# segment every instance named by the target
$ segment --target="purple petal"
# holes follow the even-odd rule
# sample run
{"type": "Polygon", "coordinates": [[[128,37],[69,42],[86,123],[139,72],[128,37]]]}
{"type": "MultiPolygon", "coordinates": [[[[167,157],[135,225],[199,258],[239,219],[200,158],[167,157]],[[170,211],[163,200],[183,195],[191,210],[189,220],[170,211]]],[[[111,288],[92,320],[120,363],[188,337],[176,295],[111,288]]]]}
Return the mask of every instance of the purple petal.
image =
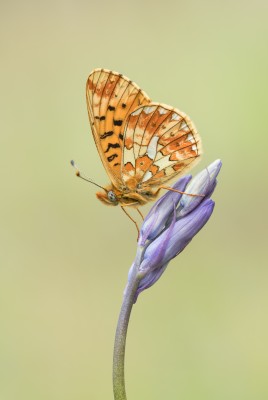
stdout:
{"type": "MultiPolygon", "coordinates": [[[[158,241],[158,245],[156,249],[155,248],[154,256],[151,260],[147,260],[146,268],[152,270],[163,264],[163,259],[165,256],[167,245],[169,241],[175,226],[176,218],[176,209],[174,204],[173,206],[173,217],[170,225],[168,229],[165,230],[165,236],[164,234],[160,235],[163,239],[160,241],[158,241]],[[149,261],[150,266],[149,264],[148,266],[148,261],[149,261]]],[[[140,266],[139,270],[143,272],[143,261],[140,266]]],[[[147,259],[146,255],[146,249],[143,260],[147,259]]]]}
{"type": "Polygon", "coordinates": [[[140,271],[146,271],[150,272],[158,269],[168,262],[183,250],[192,239],[206,223],[212,214],[214,206],[214,202],[210,199],[205,199],[197,208],[183,218],[179,219],[174,225],[171,231],[171,226],[165,230],[162,234],[151,243],[145,251],[144,258],[139,268],[140,271]],[[165,244],[164,255],[162,246],[163,242],[165,244]],[[161,257],[159,257],[159,249],[161,249],[161,257]]]}
{"type": "Polygon", "coordinates": [[[145,275],[146,276],[142,279],[141,280],[137,290],[135,300],[134,298],[134,303],[136,302],[138,297],[141,292],[147,289],[153,285],[161,276],[165,270],[168,264],[169,263],[167,263],[157,270],[155,270],[145,275]]]}
{"type": "MultiPolygon", "coordinates": [[[[168,218],[172,212],[174,207],[174,203],[176,206],[180,200],[182,195],[176,192],[168,191],[165,195],[160,198],[151,209],[145,219],[141,228],[140,236],[139,241],[139,245],[144,246],[146,240],[153,240],[163,229],[168,218]]],[[[173,188],[183,192],[191,179],[191,175],[187,175],[182,178],[173,185],[173,188]]]]}
{"type": "MultiPolygon", "coordinates": [[[[186,189],[187,193],[195,194],[200,195],[204,195],[206,199],[211,196],[216,186],[217,181],[216,179],[218,175],[222,165],[221,160],[216,160],[194,177],[188,185],[186,189]]],[[[185,194],[181,198],[177,213],[177,218],[180,218],[184,216],[189,213],[201,203],[204,199],[204,197],[193,197],[185,194]]]]}

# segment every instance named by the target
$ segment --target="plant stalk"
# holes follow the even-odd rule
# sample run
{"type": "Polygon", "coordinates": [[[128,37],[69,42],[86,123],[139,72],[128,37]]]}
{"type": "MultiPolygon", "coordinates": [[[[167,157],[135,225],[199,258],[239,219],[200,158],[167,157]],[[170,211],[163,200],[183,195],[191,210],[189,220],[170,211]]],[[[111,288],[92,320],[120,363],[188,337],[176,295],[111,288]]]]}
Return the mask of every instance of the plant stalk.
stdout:
{"type": "Polygon", "coordinates": [[[114,400],[127,400],[125,386],[124,366],[125,354],[126,339],[129,320],[133,305],[133,303],[140,279],[134,273],[132,277],[128,282],[124,295],[123,301],[118,321],[115,338],[113,360],[113,380],[114,400]]]}

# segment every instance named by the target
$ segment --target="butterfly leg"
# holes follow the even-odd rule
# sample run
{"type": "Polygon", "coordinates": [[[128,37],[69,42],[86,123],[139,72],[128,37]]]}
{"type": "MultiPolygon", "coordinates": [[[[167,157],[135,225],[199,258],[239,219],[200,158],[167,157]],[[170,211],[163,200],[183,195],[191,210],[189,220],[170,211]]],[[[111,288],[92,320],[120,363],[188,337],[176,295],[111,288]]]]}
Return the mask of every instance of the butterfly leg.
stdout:
{"type": "Polygon", "coordinates": [[[121,208],[124,212],[131,220],[135,225],[137,229],[138,233],[138,236],[137,241],[138,241],[140,233],[140,231],[137,223],[130,215],[125,209],[122,205],[121,208]]]}
{"type": "Polygon", "coordinates": [[[137,211],[143,220],[144,220],[144,217],[142,213],[139,209],[140,208],[136,208],[137,211]]]}
{"type": "Polygon", "coordinates": [[[189,196],[196,197],[203,197],[206,195],[198,194],[192,194],[185,192],[174,189],[170,187],[164,186],[160,186],[156,193],[157,195],[159,191],[159,190],[163,189],[175,192],[182,194],[185,194],[189,196]]]}

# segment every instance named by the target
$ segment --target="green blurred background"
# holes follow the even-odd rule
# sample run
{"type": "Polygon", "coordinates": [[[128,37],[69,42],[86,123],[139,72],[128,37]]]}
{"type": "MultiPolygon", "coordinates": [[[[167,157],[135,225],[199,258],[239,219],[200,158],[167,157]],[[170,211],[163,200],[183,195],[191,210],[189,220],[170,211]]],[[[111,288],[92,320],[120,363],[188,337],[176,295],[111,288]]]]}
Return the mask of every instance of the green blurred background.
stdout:
{"type": "Polygon", "coordinates": [[[268,5],[267,1],[146,1],[17,1],[1,2],[0,10],[1,72],[0,76],[1,144],[1,265],[0,288],[1,303],[0,400],[97,400],[112,399],[111,368],[114,333],[128,271],[135,254],[136,242],[135,228],[119,208],[104,207],[95,197],[95,188],[75,178],[69,160],[74,158],[85,172],[101,185],[109,183],[90,133],[85,98],[85,82],[90,71],[96,66],[116,70],[134,80],[155,100],[176,106],[190,115],[202,136],[204,155],[194,174],[218,157],[224,161],[215,195],[216,207],[212,220],[184,252],[171,263],[166,273],[156,285],[141,295],[133,310],[127,345],[126,375],[129,400],[143,399],[226,400],[263,400],[268,398],[267,242],[267,137],[268,5]]]}

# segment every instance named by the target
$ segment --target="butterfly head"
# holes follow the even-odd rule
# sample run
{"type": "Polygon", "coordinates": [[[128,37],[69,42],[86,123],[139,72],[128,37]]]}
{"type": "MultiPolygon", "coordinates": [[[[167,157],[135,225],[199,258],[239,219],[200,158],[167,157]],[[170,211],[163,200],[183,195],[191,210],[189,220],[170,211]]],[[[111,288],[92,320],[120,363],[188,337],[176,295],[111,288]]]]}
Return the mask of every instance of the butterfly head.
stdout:
{"type": "Polygon", "coordinates": [[[113,190],[105,190],[105,193],[101,192],[97,192],[96,194],[97,198],[105,204],[114,206],[118,205],[119,201],[118,198],[113,190]]]}

